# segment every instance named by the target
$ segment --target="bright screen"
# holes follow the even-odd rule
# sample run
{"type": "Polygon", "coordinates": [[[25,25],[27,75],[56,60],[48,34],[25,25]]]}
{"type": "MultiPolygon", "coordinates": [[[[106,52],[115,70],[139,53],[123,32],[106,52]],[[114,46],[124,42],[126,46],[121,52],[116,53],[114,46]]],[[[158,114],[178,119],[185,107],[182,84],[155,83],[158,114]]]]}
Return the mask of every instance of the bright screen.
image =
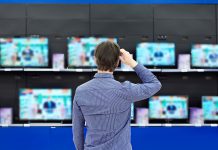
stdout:
{"type": "Polygon", "coordinates": [[[193,67],[207,67],[211,68],[216,67],[214,68],[218,67],[218,45],[206,44],[195,44],[197,45],[193,45],[192,48],[191,52],[192,64],[193,67]]]}
{"type": "Polygon", "coordinates": [[[132,102],[131,107],[131,120],[134,120],[134,104],[132,102]]]}
{"type": "Polygon", "coordinates": [[[202,105],[204,120],[218,120],[218,96],[203,96],[202,99],[202,105]]]}
{"type": "Polygon", "coordinates": [[[68,39],[68,64],[69,66],[78,67],[95,67],[96,65],[94,61],[94,51],[97,45],[103,42],[108,41],[116,42],[118,41],[114,38],[100,38],[88,37],[82,38],[76,37],[72,37],[68,39]]]}
{"type": "Polygon", "coordinates": [[[20,89],[19,96],[20,104],[20,119],[23,120],[70,120],[71,118],[72,108],[71,104],[72,106],[71,90],[69,89],[20,89]]]}
{"type": "Polygon", "coordinates": [[[136,50],[136,58],[138,62],[146,66],[174,66],[175,64],[175,44],[173,43],[141,43],[137,45],[136,50]]]}
{"type": "Polygon", "coordinates": [[[149,101],[149,117],[152,119],[184,119],[188,117],[188,113],[187,104],[188,97],[184,96],[153,96],[155,97],[151,97],[149,101]]]}
{"type": "Polygon", "coordinates": [[[12,119],[13,117],[12,112],[12,108],[0,108],[0,124],[12,124],[12,119]]]}
{"type": "Polygon", "coordinates": [[[1,65],[5,67],[44,67],[48,66],[48,39],[46,38],[2,38],[1,40],[0,38],[1,52],[1,65]]]}

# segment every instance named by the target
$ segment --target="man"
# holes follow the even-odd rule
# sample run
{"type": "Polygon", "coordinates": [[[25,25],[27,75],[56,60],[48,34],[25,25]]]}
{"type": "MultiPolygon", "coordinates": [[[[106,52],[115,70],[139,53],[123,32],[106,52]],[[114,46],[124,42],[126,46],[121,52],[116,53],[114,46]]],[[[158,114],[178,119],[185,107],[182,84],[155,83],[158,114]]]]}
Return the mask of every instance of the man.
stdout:
{"type": "Polygon", "coordinates": [[[95,53],[95,59],[98,70],[93,79],[77,88],[74,99],[73,110],[73,136],[75,145],[77,150],[131,150],[132,148],[131,143],[130,126],[131,103],[146,99],[153,95],[160,90],[161,84],[155,76],[150,71],[140,64],[139,64],[132,58],[131,54],[123,49],[120,50],[119,46],[112,42],[104,42],[97,46],[95,53]],[[119,60],[133,68],[139,77],[144,82],[141,84],[134,84],[128,81],[121,83],[115,80],[113,76],[113,72],[119,63],[119,60]],[[85,121],[87,128],[86,139],[84,139],[84,127],[85,121]]]}

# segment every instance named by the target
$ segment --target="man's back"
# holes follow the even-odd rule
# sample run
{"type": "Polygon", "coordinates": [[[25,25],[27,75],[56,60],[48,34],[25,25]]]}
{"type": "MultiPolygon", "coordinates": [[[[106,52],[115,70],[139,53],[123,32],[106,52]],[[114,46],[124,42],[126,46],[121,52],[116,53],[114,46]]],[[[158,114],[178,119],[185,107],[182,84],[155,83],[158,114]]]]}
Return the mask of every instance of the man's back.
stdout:
{"type": "Polygon", "coordinates": [[[74,141],[77,149],[94,150],[131,150],[130,129],[130,124],[131,102],[137,101],[145,99],[153,95],[160,89],[161,85],[160,83],[152,73],[141,65],[138,64],[134,69],[140,78],[143,82],[143,84],[135,84],[128,82],[121,83],[115,80],[114,79],[112,74],[104,73],[96,73],[92,80],[78,87],[76,91],[74,102],[74,115],[73,119],[74,127],[74,141]],[[83,128],[81,127],[84,122],[86,122],[87,128],[87,132],[86,136],[85,143],[83,143],[84,139],[82,132],[83,128]]]}

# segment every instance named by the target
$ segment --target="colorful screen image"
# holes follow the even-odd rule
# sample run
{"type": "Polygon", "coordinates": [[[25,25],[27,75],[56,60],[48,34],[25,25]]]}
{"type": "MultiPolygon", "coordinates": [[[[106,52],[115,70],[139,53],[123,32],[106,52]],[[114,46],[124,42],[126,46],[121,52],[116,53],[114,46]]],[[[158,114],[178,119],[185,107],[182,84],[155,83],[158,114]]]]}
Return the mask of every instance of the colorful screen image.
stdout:
{"type": "Polygon", "coordinates": [[[71,89],[20,89],[19,93],[20,119],[23,120],[69,120],[71,119],[72,109],[72,102],[71,89]]]}
{"type": "Polygon", "coordinates": [[[13,116],[12,112],[12,108],[0,108],[0,124],[5,124],[9,125],[12,124],[12,120],[13,116]]]}
{"type": "Polygon", "coordinates": [[[192,46],[191,55],[192,66],[195,67],[203,67],[214,68],[218,67],[218,45],[206,44],[197,44],[192,46]]]}
{"type": "Polygon", "coordinates": [[[46,38],[2,38],[1,40],[0,38],[1,52],[1,65],[5,67],[44,67],[48,66],[48,39],[46,38]]]}
{"type": "Polygon", "coordinates": [[[203,116],[203,112],[201,108],[192,108],[194,107],[190,108],[190,123],[193,124],[203,124],[204,122],[203,116]]]}
{"type": "Polygon", "coordinates": [[[131,120],[134,120],[134,104],[132,102],[131,107],[131,120]]]}
{"type": "Polygon", "coordinates": [[[184,119],[188,117],[188,110],[187,105],[188,97],[184,96],[154,96],[150,98],[149,103],[149,118],[154,119],[184,119]]]}
{"type": "Polygon", "coordinates": [[[203,96],[202,99],[202,105],[204,120],[218,120],[218,96],[203,96]]]}
{"type": "Polygon", "coordinates": [[[149,121],[148,116],[148,109],[146,108],[137,108],[136,111],[136,124],[141,125],[147,125],[149,121]]]}
{"type": "Polygon", "coordinates": [[[88,37],[82,38],[76,37],[72,37],[68,39],[68,64],[69,66],[78,67],[95,67],[96,65],[94,59],[94,52],[97,45],[103,42],[108,41],[116,42],[117,44],[117,39],[113,38],[102,38],[88,37]]]}
{"type": "Polygon", "coordinates": [[[173,43],[139,43],[136,48],[136,58],[138,62],[146,66],[174,66],[175,64],[175,44],[173,43]]]}

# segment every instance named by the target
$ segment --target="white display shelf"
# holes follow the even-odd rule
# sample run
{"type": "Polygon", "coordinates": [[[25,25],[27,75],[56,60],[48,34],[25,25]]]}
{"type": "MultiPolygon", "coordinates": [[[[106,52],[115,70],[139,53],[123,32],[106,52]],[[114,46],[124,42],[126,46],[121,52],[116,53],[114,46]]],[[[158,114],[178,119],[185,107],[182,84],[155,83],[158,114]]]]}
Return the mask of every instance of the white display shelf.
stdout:
{"type": "MultiPolygon", "coordinates": [[[[131,124],[131,127],[218,127],[218,124],[149,124],[145,125],[135,124],[131,124]]],[[[56,123],[32,123],[28,124],[12,124],[8,125],[4,124],[0,124],[0,127],[72,127],[72,124],[68,124],[56,123]]]]}
{"type": "MultiPolygon", "coordinates": [[[[98,70],[96,69],[79,69],[81,68],[75,69],[61,69],[45,68],[0,68],[0,71],[7,72],[18,71],[23,72],[21,71],[28,72],[95,72],[98,70]]],[[[172,73],[177,73],[181,72],[183,73],[194,72],[198,73],[205,72],[218,72],[218,69],[149,69],[150,71],[155,72],[172,73]]],[[[119,72],[134,72],[134,70],[128,69],[121,69],[119,68],[114,71],[119,72]]]]}

